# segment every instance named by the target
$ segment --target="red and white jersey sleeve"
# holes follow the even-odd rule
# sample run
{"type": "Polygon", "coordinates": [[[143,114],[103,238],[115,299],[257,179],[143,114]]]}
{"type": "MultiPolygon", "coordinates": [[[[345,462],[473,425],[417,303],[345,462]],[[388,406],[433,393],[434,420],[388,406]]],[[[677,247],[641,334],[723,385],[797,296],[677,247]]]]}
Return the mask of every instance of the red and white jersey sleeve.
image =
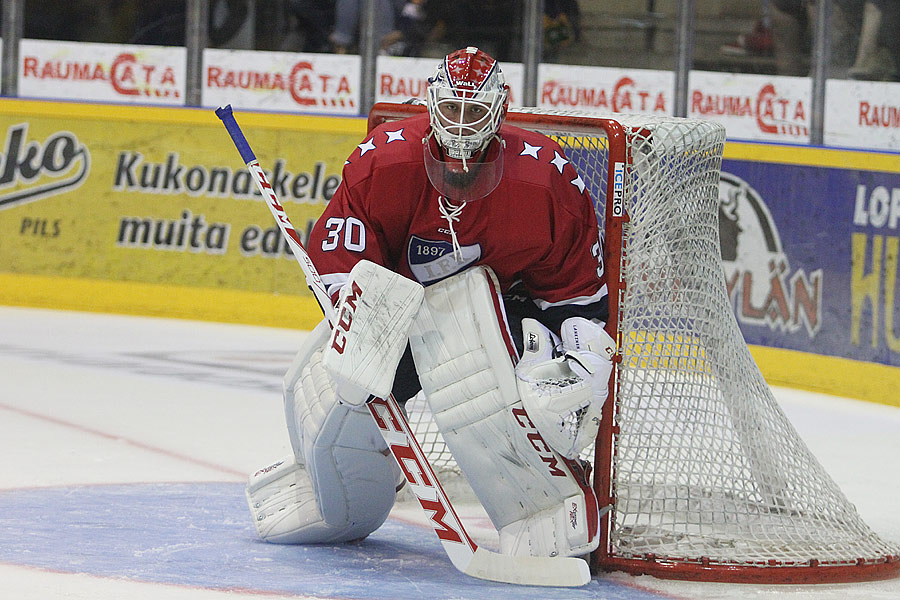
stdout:
{"type": "Polygon", "coordinates": [[[519,277],[532,297],[542,310],[556,310],[562,314],[589,316],[605,320],[607,287],[603,268],[601,240],[594,206],[584,182],[561,148],[556,143],[542,135],[511,128],[509,132],[504,127],[503,134],[507,144],[508,164],[509,185],[516,189],[509,190],[513,201],[507,221],[520,246],[524,248],[534,245],[533,254],[527,265],[519,265],[519,277]]]}
{"type": "Polygon", "coordinates": [[[344,166],[342,181],[322,215],[310,233],[308,251],[333,299],[346,280],[350,270],[358,261],[366,259],[403,274],[400,250],[406,241],[415,207],[428,183],[422,161],[422,127],[396,126],[383,126],[373,131],[351,154],[344,166]]]}

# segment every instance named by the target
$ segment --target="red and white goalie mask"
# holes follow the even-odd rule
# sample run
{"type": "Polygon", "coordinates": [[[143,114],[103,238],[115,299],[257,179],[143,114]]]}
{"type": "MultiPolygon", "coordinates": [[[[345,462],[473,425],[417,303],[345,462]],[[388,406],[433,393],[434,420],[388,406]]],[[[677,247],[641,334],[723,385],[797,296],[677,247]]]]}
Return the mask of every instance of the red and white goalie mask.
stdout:
{"type": "Polygon", "coordinates": [[[439,149],[426,140],[425,149],[425,164],[431,182],[440,192],[458,202],[475,200],[488,194],[496,187],[502,174],[502,147],[498,133],[508,108],[509,88],[496,60],[475,47],[468,47],[446,56],[428,82],[427,101],[432,135],[439,149]],[[498,143],[491,147],[491,142],[496,139],[498,143]]]}

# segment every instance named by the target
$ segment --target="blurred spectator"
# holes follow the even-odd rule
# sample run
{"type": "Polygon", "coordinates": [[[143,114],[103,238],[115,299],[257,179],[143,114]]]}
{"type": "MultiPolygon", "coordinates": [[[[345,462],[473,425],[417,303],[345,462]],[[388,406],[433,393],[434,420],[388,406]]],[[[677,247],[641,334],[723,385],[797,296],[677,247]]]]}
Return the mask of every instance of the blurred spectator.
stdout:
{"type": "MultiPolygon", "coordinates": [[[[406,0],[375,0],[375,9],[376,15],[375,34],[379,42],[380,52],[384,54],[401,55],[405,53],[405,42],[403,34],[398,28],[399,18],[407,2],[406,0]]],[[[358,48],[358,38],[361,14],[364,4],[363,0],[336,0],[335,11],[334,29],[329,38],[335,53],[344,54],[358,48]]]]}
{"type": "Polygon", "coordinates": [[[297,21],[297,27],[302,38],[300,50],[304,52],[331,52],[332,48],[328,37],[335,24],[335,0],[288,0],[287,8],[297,21]]]}
{"type": "MultiPolygon", "coordinates": [[[[775,0],[772,13],[773,33],[773,47],[778,75],[809,76],[811,47],[812,48],[816,18],[816,2],[812,0],[775,0]]],[[[830,63],[828,77],[841,77],[845,76],[857,53],[857,45],[865,0],[835,0],[832,4],[831,18],[830,45],[831,65],[830,63]]]]}
{"type": "Polygon", "coordinates": [[[427,8],[428,0],[408,0],[404,5],[399,15],[398,28],[405,40],[405,56],[422,56],[424,45],[431,37],[432,26],[429,22],[427,8]]]}
{"type": "MultiPolygon", "coordinates": [[[[133,12],[133,6],[118,7],[122,3],[112,0],[70,0],[58,3],[49,3],[44,0],[25,0],[23,4],[23,38],[53,40],[116,43],[126,42],[128,33],[119,28],[118,18],[121,13],[133,12]]],[[[133,31],[131,23],[127,23],[128,31],[133,31]]]]}
{"type": "Polygon", "coordinates": [[[772,31],[771,18],[767,15],[756,22],[752,31],[748,33],[738,35],[736,41],[730,44],[721,46],[720,53],[730,56],[771,56],[773,53],[773,35],[772,31]]]}
{"type": "Polygon", "coordinates": [[[720,47],[720,53],[731,56],[771,56],[773,51],[771,5],[770,0],[761,0],[761,18],[756,22],[752,31],[738,35],[735,42],[720,47]]]}
{"type": "Polygon", "coordinates": [[[853,79],[872,80],[898,80],[900,73],[900,10],[897,1],[881,0],[866,0],[860,21],[859,39],[854,63],[848,71],[848,77],[853,79]]]}
{"type": "Polygon", "coordinates": [[[800,76],[808,76],[809,68],[809,50],[811,46],[811,28],[810,24],[815,22],[813,2],[806,0],[775,0],[772,15],[772,26],[773,30],[772,45],[776,63],[776,72],[781,75],[800,76]]]}
{"type": "MultiPolygon", "coordinates": [[[[835,0],[832,5],[830,38],[831,48],[830,77],[882,80],[896,78],[900,62],[900,38],[896,34],[900,29],[900,3],[896,0],[835,0]]],[[[775,0],[771,7],[763,0],[763,18],[758,21],[751,32],[739,36],[735,43],[724,45],[719,50],[724,54],[734,56],[775,56],[777,74],[808,77],[816,16],[816,0],[775,0]]]]}
{"type": "Polygon", "coordinates": [[[573,42],[579,42],[581,33],[580,10],[577,0],[545,0],[544,4],[543,27],[544,35],[543,56],[544,60],[556,60],[561,49],[568,46],[573,42]]]}
{"type": "Polygon", "coordinates": [[[446,54],[454,49],[469,46],[477,46],[501,62],[521,61],[521,40],[522,2],[515,0],[458,0],[451,2],[436,0],[429,0],[425,7],[427,17],[433,28],[431,36],[433,41],[443,44],[447,52],[438,50],[438,54],[446,54]]]}
{"type": "MultiPolygon", "coordinates": [[[[452,3],[439,0],[416,0],[419,15],[414,28],[415,34],[408,35],[410,40],[416,40],[416,44],[410,44],[410,55],[419,55],[418,46],[433,45],[431,55],[440,56],[461,47],[477,46],[501,61],[521,61],[523,3],[515,0],[458,0],[452,3]]],[[[581,40],[581,13],[578,0],[545,0],[543,19],[543,60],[552,61],[558,58],[560,51],[581,40]]]]}
{"type": "MultiPolygon", "coordinates": [[[[185,33],[187,6],[186,0],[155,0],[138,3],[136,19],[136,32],[127,42],[137,44],[183,46],[185,42],[185,33]]],[[[245,23],[248,15],[247,0],[209,0],[209,22],[208,34],[210,47],[221,47],[227,43],[245,23]]]]}

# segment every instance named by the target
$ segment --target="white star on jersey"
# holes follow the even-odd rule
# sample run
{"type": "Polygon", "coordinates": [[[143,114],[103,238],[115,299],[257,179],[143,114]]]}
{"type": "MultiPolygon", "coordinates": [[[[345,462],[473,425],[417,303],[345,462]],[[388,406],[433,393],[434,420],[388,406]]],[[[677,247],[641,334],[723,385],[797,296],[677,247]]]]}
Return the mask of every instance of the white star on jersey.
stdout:
{"type": "Polygon", "coordinates": [[[528,142],[524,142],[524,148],[520,155],[521,156],[530,156],[538,160],[538,152],[543,147],[539,146],[531,146],[528,142]]]}
{"type": "Polygon", "coordinates": [[[357,146],[360,150],[360,156],[362,156],[369,151],[377,148],[371,139],[357,146]]]}
{"type": "Polygon", "coordinates": [[[405,138],[403,136],[403,128],[395,131],[386,131],[387,139],[386,144],[394,141],[405,141],[405,138]]]}
{"type": "Polygon", "coordinates": [[[555,154],[554,160],[550,161],[558,170],[560,174],[563,172],[563,167],[570,162],[561,155],[558,152],[554,151],[554,156],[555,154]]]}
{"type": "Polygon", "coordinates": [[[579,188],[580,192],[584,194],[585,188],[585,184],[581,177],[579,175],[578,177],[570,182],[573,185],[579,188]]]}

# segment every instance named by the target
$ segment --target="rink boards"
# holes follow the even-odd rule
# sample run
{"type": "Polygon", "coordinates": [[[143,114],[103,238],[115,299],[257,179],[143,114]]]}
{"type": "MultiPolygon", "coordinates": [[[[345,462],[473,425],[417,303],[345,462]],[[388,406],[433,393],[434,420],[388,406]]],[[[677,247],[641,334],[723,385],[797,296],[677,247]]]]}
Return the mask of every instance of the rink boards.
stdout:
{"type": "MultiPolygon", "coordinates": [[[[223,128],[211,110],[9,100],[1,100],[0,122],[7,129],[0,173],[0,304],[175,317],[309,329],[320,319],[317,306],[223,128]]],[[[896,301],[900,211],[900,154],[852,151],[756,143],[727,143],[720,192],[720,225],[727,289],[743,333],[768,381],[898,405],[893,392],[900,383],[900,302],[896,301]]],[[[366,132],[364,119],[250,112],[235,106],[237,117],[303,240],[339,184],[344,161],[366,132]]]]}

